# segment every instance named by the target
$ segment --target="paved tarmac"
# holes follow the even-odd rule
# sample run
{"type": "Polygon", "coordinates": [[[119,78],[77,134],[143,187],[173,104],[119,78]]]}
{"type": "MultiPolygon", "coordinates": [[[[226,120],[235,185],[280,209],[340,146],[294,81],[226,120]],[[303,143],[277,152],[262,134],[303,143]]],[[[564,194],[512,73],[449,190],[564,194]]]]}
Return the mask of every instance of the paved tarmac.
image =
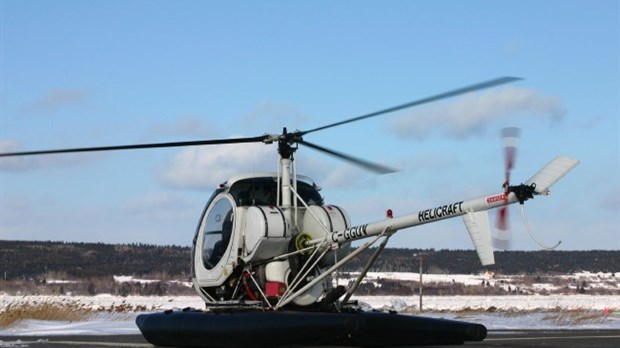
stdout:
{"type": "MultiPolygon", "coordinates": [[[[483,342],[466,342],[463,347],[471,348],[476,347],[495,347],[518,348],[528,347],[575,348],[582,347],[605,348],[620,348],[620,330],[512,330],[510,331],[489,331],[488,337],[483,342]]],[[[9,336],[0,336],[0,347],[6,347],[61,348],[107,347],[146,348],[153,347],[140,335],[94,336],[51,336],[47,337],[9,336]]],[[[455,347],[453,346],[434,346],[438,347],[455,347]]],[[[298,346],[286,348],[303,348],[298,346]]]]}

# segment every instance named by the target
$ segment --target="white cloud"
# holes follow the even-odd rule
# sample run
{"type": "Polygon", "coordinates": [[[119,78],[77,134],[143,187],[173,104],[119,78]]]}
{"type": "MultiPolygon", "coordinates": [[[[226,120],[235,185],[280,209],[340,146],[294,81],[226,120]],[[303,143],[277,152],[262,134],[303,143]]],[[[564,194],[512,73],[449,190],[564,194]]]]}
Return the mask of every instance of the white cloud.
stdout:
{"type": "Polygon", "coordinates": [[[55,89],[47,92],[44,96],[37,100],[26,106],[24,110],[27,113],[52,113],[64,108],[82,104],[88,99],[89,95],[85,91],[74,89],[55,89]]]}
{"type": "Polygon", "coordinates": [[[533,90],[520,88],[508,87],[496,89],[485,93],[468,94],[454,102],[426,108],[422,111],[418,110],[393,122],[390,128],[397,135],[403,137],[424,138],[430,133],[438,131],[454,138],[464,138],[483,131],[495,120],[517,116],[522,117],[533,117],[557,121],[562,118],[565,112],[559,100],[553,97],[542,95],[533,90]]]}
{"type": "MultiPolygon", "coordinates": [[[[278,161],[277,145],[243,144],[199,147],[185,149],[179,152],[165,164],[157,175],[166,186],[184,189],[212,189],[232,176],[245,173],[262,172],[277,172],[278,161]]],[[[294,157],[298,168],[298,174],[310,177],[323,188],[349,188],[368,178],[368,172],[353,165],[336,161],[325,160],[324,155],[319,156],[307,154],[312,151],[305,148],[294,157]]]]}
{"type": "Polygon", "coordinates": [[[357,187],[377,177],[379,175],[345,161],[333,158],[331,156],[317,152],[304,146],[298,153],[297,160],[298,173],[310,177],[320,186],[326,189],[348,189],[357,187]]]}
{"type": "MultiPolygon", "coordinates": [[[[358,186],[363,180],[367,179],[369,174],[364,170],[348,164],[342,164],[330,171],[325,173],[324,177],[320,185],[326,188],[332,189],[337,188],[350,188],[358,186]]],[[[375,175],[374,173],[369,175],[375,175]]]]}
{"type": "Polygon", "coordinates": [[[158,176],[165,185],[173,188],[196,189],[213,188],[233,175],[256,172],[277,172],[277,151],[275,145],[255,144],[239,144],[193,147],[184,149],[180,151],[160,169],[158,176]]]}

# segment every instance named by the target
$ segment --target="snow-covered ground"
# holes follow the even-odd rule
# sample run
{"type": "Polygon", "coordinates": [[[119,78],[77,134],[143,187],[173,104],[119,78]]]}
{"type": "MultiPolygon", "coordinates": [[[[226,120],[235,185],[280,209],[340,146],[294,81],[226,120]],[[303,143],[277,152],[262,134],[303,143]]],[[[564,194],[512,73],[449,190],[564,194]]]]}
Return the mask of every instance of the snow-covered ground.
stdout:
{"type": "MultiPolygon", "coordinates": [[[[570,295],[550,295],[462,296],[423,296],[423,315],[482,323],[492,330],[517,329],[620,329],[620,295],[586,295],[574,293],[570,295]]],[[[198,296],[161,296],[157,297],[100,295],[94,296],[15,296],[0,293],[0,316],[18,308],[45,306],[52,308],[68,308],[88,313],[82,320],[72,321],[56,320],[19,320],[6,327],[0,327],[0,336],[79,334],[140,334],[134,322],[137,314],[190,307],[201,308],[205,305],[198,296]]],[[[354,298],[370,308],[418,314],[419,296],[366,296],[354,298]]],[[[589,286],[617,290],[618,284],[613,274],[587,273],[565,276],[571,282],[586,282],[589,286]]],[[[425,281],[452,282],[475,285],[485,280],[508,283],[507,278],[498,279],[488,275],[425,275],[425,281]]],[[[367,280],[390,279],[417,280],[420,275],[415,273],[370,273],[367,280]]],[[[549,290],[555,281],[540,283],[539,287],[549,290]]],[[[136,281],[131,278],[120,278],[116,281],[136,281]]],[[[510,278],[510,284],[515,284],[514,278],[510,278]]]]}
{"type": "MultiPolygon", "coordinates": [[[[507,292],[517,291],[521,294],[547,294],[573,292],[579,287],[583,287],[585,292],[607,291],[620,293],[620,272],[617,278],[616,273],[608,272],[599,272],[595,273],[586,271],[567,275],[544,275],[540,276],[526,275],[498,275],[491,273],[473,275],[469,274],[423,274],[423,283],[439,285],[456,284],[467,286],[479,286],[484,283],[489,287],[499,288],[507,292]]],[[[419,273],[397,272],[368,272],[363,282],[369,282],[380,286],[379,280],[393,280],[419,282],[420,278],[419,273]]],[[[339,276],[338,281],[345,284],[360,273],[352,273],[343,273],[339,276]]]]}

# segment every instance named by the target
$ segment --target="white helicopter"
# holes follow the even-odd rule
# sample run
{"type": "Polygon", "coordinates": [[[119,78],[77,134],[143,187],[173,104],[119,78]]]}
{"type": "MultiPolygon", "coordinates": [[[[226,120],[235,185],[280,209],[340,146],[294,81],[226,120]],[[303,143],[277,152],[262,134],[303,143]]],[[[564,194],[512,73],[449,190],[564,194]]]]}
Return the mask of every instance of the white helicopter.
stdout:
{"type": "Polygon", "coordinates": [[[505,221],[506,206],[517,202],[521,204],[537,195],[547,195],[551,186],[578,164],[578,160],[558,156],[522,185],[510,185],[509,176],[514,160],[514,151],[507,150],[506,180],[501,191],[472,199],[455,201],[397,217],[388,210],[386,219],[352,226],[346,211],[341,207],[325,204],[317,186],[312,180],[297,173],[294,158],[299,145],[306,146],[378,173],[390,173],[393,169],[310,143],[303,138],[311,133],[434,101],[519,80],[513,77],[502,77],[309,130],[289,132],[284,128],[282,133],[240,138],[2,153],[0,157],[100,151],[247,143],[277,143],[280,157],[278,172],[234,176],[219,186],[208,201],[200,219],[193,241],[192,271],[194,288],[206,304],[207,311],[188,310],[138,316],[137,323],[146,339],[155,345],[224,347],[231,346],[270,346],[293,343],[365,345],[375,346],[461,343],[466,340],[482,340],[487,334],[483,325],[418,317],[361,312],[357,302],[351,300],[353,294],[394,233],[403,229],[455,217],[462,217],[483,266],[495,264],[488,210],[500,207],[500,221],[505,221]],[[380,241],[379,245],[356,280],[346,286],[334,284],[333,274],[347,262],[380,241]],[[354,249],[350,248],[350,242],[367,239],[366,243],[354,249]],[[235,336],[234,343],[230,343],[231,335],[235,336]],[[267,334],[275,329],[279,334],[267,334]]]}

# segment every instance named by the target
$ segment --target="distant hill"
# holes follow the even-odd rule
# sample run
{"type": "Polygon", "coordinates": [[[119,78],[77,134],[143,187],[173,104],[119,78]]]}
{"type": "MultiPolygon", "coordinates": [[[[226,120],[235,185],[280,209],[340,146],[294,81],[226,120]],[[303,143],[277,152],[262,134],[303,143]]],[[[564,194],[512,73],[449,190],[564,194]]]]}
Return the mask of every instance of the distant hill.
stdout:
{"type": "MultiPolygon", "coordinates": [[[[165,278],[189,279],[191,275],[191,248],[178,246],[160,246],[144,244],[120,244],[14,241],[0,240],[0,278],[6,280],[40,278],[50,274],[62,274],[72,278],[85,278],[118,275],[132,275],[136,276],[159,275],[165,278]]],[[[600,250],[590,251],[496,251],[496,266],[492,269],[503,274],[569,274],[580,271],[605,272],[616,272],[620,270],[620,251],[600,250]]],[[[414,254],[425,253],[423,265],[425,273],[471,274],[484,271],[474,250],[430,250],[391,248],[386,248],[371,270],[386,272],[418,272],[419,266],[418,261],[414,254]]],[[[345,267],[345,271],[360,271],[375,250],[371,249],[362,253],[345,267]]]]}
{"type": "Polygon", "coordinates": [[[0,277],[5,280],[34,278],[53,273],[62,273],[74,278],[84,278],[117,275],[139,275],[164,274],[181,278],[190,278],[191,249],[187,247],[173,246],[159,246],[143,244],[119,244],[83,243],[14,241],[0,240],[0,277]]]}

